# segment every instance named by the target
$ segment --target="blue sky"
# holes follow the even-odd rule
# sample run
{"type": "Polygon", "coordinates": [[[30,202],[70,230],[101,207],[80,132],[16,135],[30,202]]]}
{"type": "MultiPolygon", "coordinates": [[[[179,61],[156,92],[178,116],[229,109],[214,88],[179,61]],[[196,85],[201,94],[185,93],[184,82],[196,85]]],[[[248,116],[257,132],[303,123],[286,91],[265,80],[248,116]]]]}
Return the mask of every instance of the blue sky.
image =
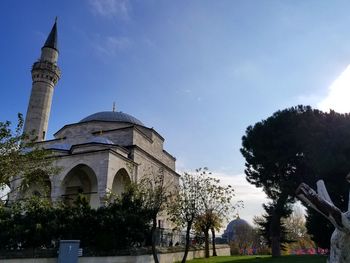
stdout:
{"type": "MultiPolygon", "coordinates": [[[[277,110],[300,104],[337,108],[337,100],[330,98],[332,86],[350,62],[350,3],[346,1],[257,1],[155,0],[137,0],[25,1],[13,0],[0,2],[0,50],[1,54],[0,73],[1,93],[0,120],[11,120],[15,122],[17,112],[26,113],[31,87],[30,67],[40,54],[40,50],[52,26],[55,16],[58,16],[59,50],[59,64],[63,75],[55,90],[48,132],[49,137],[65,124],[76,122],[90,114],[100,111],[111,110],[114,100],[118,110],[131,114],[155,129],[166,138],[166,149],[178,159],[177,166],[180,171],[206,166],[227,181],[232,179],[243,184],[244,161],[239,152],[242,137],[247,126],[268,117],[277,110]]],[[[349,78],[345,78],[335,97],[345,98],[349,78]]],[[[350,112],[350,104],[343,109],[350,112]]]]}

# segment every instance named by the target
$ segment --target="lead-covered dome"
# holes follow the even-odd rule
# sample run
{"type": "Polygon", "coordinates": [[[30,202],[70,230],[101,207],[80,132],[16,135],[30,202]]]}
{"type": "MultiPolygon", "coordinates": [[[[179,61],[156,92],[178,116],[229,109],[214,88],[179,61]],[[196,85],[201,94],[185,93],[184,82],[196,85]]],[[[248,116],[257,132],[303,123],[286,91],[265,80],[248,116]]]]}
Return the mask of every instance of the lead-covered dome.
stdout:
{"type": "Polygon", "coordinates": [[[235,240],[237,234],[238,235],[244,233],[248,233],[246,232],[252,229],[252,228],[247,221],[243,220],[238,215],[236,219],[231,221],[227,226],[227,227],[222,236],[222,238],[226,239],[228,243],[229,242],[235,240]]]}
{"type": "Polygon", "coordinates": [[[104,112],[99,112],[88,116],[80,121],[81,122],[94,121],[102,121],[121,122],[125,122],[139,125],[144,126],[144,125],[141,121],[134,117],[128,114],[122,112],[108,111],[102,111],[104,112]]]}
{"type": "Polygon", "coordinates": [[[225,232],[230,232],[235,231],[236,228],[243,226],[245,226],[249,227],[250,226],[248,222],[246,220],[242,219],[239,217],[237,217],[237,218],[233,220],[228,224],[226,229],[225,232]]]}

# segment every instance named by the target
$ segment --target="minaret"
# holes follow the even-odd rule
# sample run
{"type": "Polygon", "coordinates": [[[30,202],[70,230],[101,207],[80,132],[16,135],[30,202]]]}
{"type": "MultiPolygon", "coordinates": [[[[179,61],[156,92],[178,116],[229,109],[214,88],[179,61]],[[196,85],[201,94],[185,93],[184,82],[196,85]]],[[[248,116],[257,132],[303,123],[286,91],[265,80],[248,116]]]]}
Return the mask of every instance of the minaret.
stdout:
{"type": "Polygon", "coordinates": [[[57,33],[57,17],[49,35],[44,45],[41,50],[41,56],[39,60],[33,64],[31,72],[32,76],[32,88],[24,126],[24,132],[29,135],[31,139],[35,139],[35,141],[41,141],[45,140],[48,127],[48,124],[54,88],[60,77],[61,73],[59,68],[57,65],[58,56],[57,33]]]}

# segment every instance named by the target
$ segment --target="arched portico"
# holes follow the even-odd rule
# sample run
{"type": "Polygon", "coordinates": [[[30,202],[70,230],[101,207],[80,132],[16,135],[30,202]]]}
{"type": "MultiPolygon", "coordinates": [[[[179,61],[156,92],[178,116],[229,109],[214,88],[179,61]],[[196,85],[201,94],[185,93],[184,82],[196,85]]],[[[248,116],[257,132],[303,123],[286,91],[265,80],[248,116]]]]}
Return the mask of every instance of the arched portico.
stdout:
{"type": "Polygon", "coordinates": [[[66,204],[71,204],[75,201],[79,194],[84,195],[87,199],[89,203],[92,208],[97,208],[99,205],[98,186],[96,174],[92,168],[85,164],[79,164],[70,170],[64,178],[62,182],[61,189],[63,200],[66,204]]]}
{"type": "Polygon", "coordinates": [[[129,175],[127,171],[123,168],[120,168],[114,177],[112,187],[112,193],[117,195],[120,196],[124,191],[125,193],[126,188],[131,182],[130,176],[129,175]]]}

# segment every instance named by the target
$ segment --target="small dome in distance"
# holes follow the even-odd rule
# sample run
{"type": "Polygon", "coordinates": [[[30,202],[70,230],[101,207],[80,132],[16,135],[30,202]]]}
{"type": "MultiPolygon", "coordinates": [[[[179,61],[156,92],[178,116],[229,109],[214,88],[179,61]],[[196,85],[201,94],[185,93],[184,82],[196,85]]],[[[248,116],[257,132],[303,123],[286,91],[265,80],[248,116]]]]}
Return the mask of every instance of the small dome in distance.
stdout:
{"type": "Polygon", "coordinates": [[[237,217],[237,218],[233,220],[228,224],[224,233],[222,236],[224,238],[229,242],[235,239],[236,234],[238,229],[252,229],[252,227],[246,220],[242,219],[238,216],[237,217]]]}

